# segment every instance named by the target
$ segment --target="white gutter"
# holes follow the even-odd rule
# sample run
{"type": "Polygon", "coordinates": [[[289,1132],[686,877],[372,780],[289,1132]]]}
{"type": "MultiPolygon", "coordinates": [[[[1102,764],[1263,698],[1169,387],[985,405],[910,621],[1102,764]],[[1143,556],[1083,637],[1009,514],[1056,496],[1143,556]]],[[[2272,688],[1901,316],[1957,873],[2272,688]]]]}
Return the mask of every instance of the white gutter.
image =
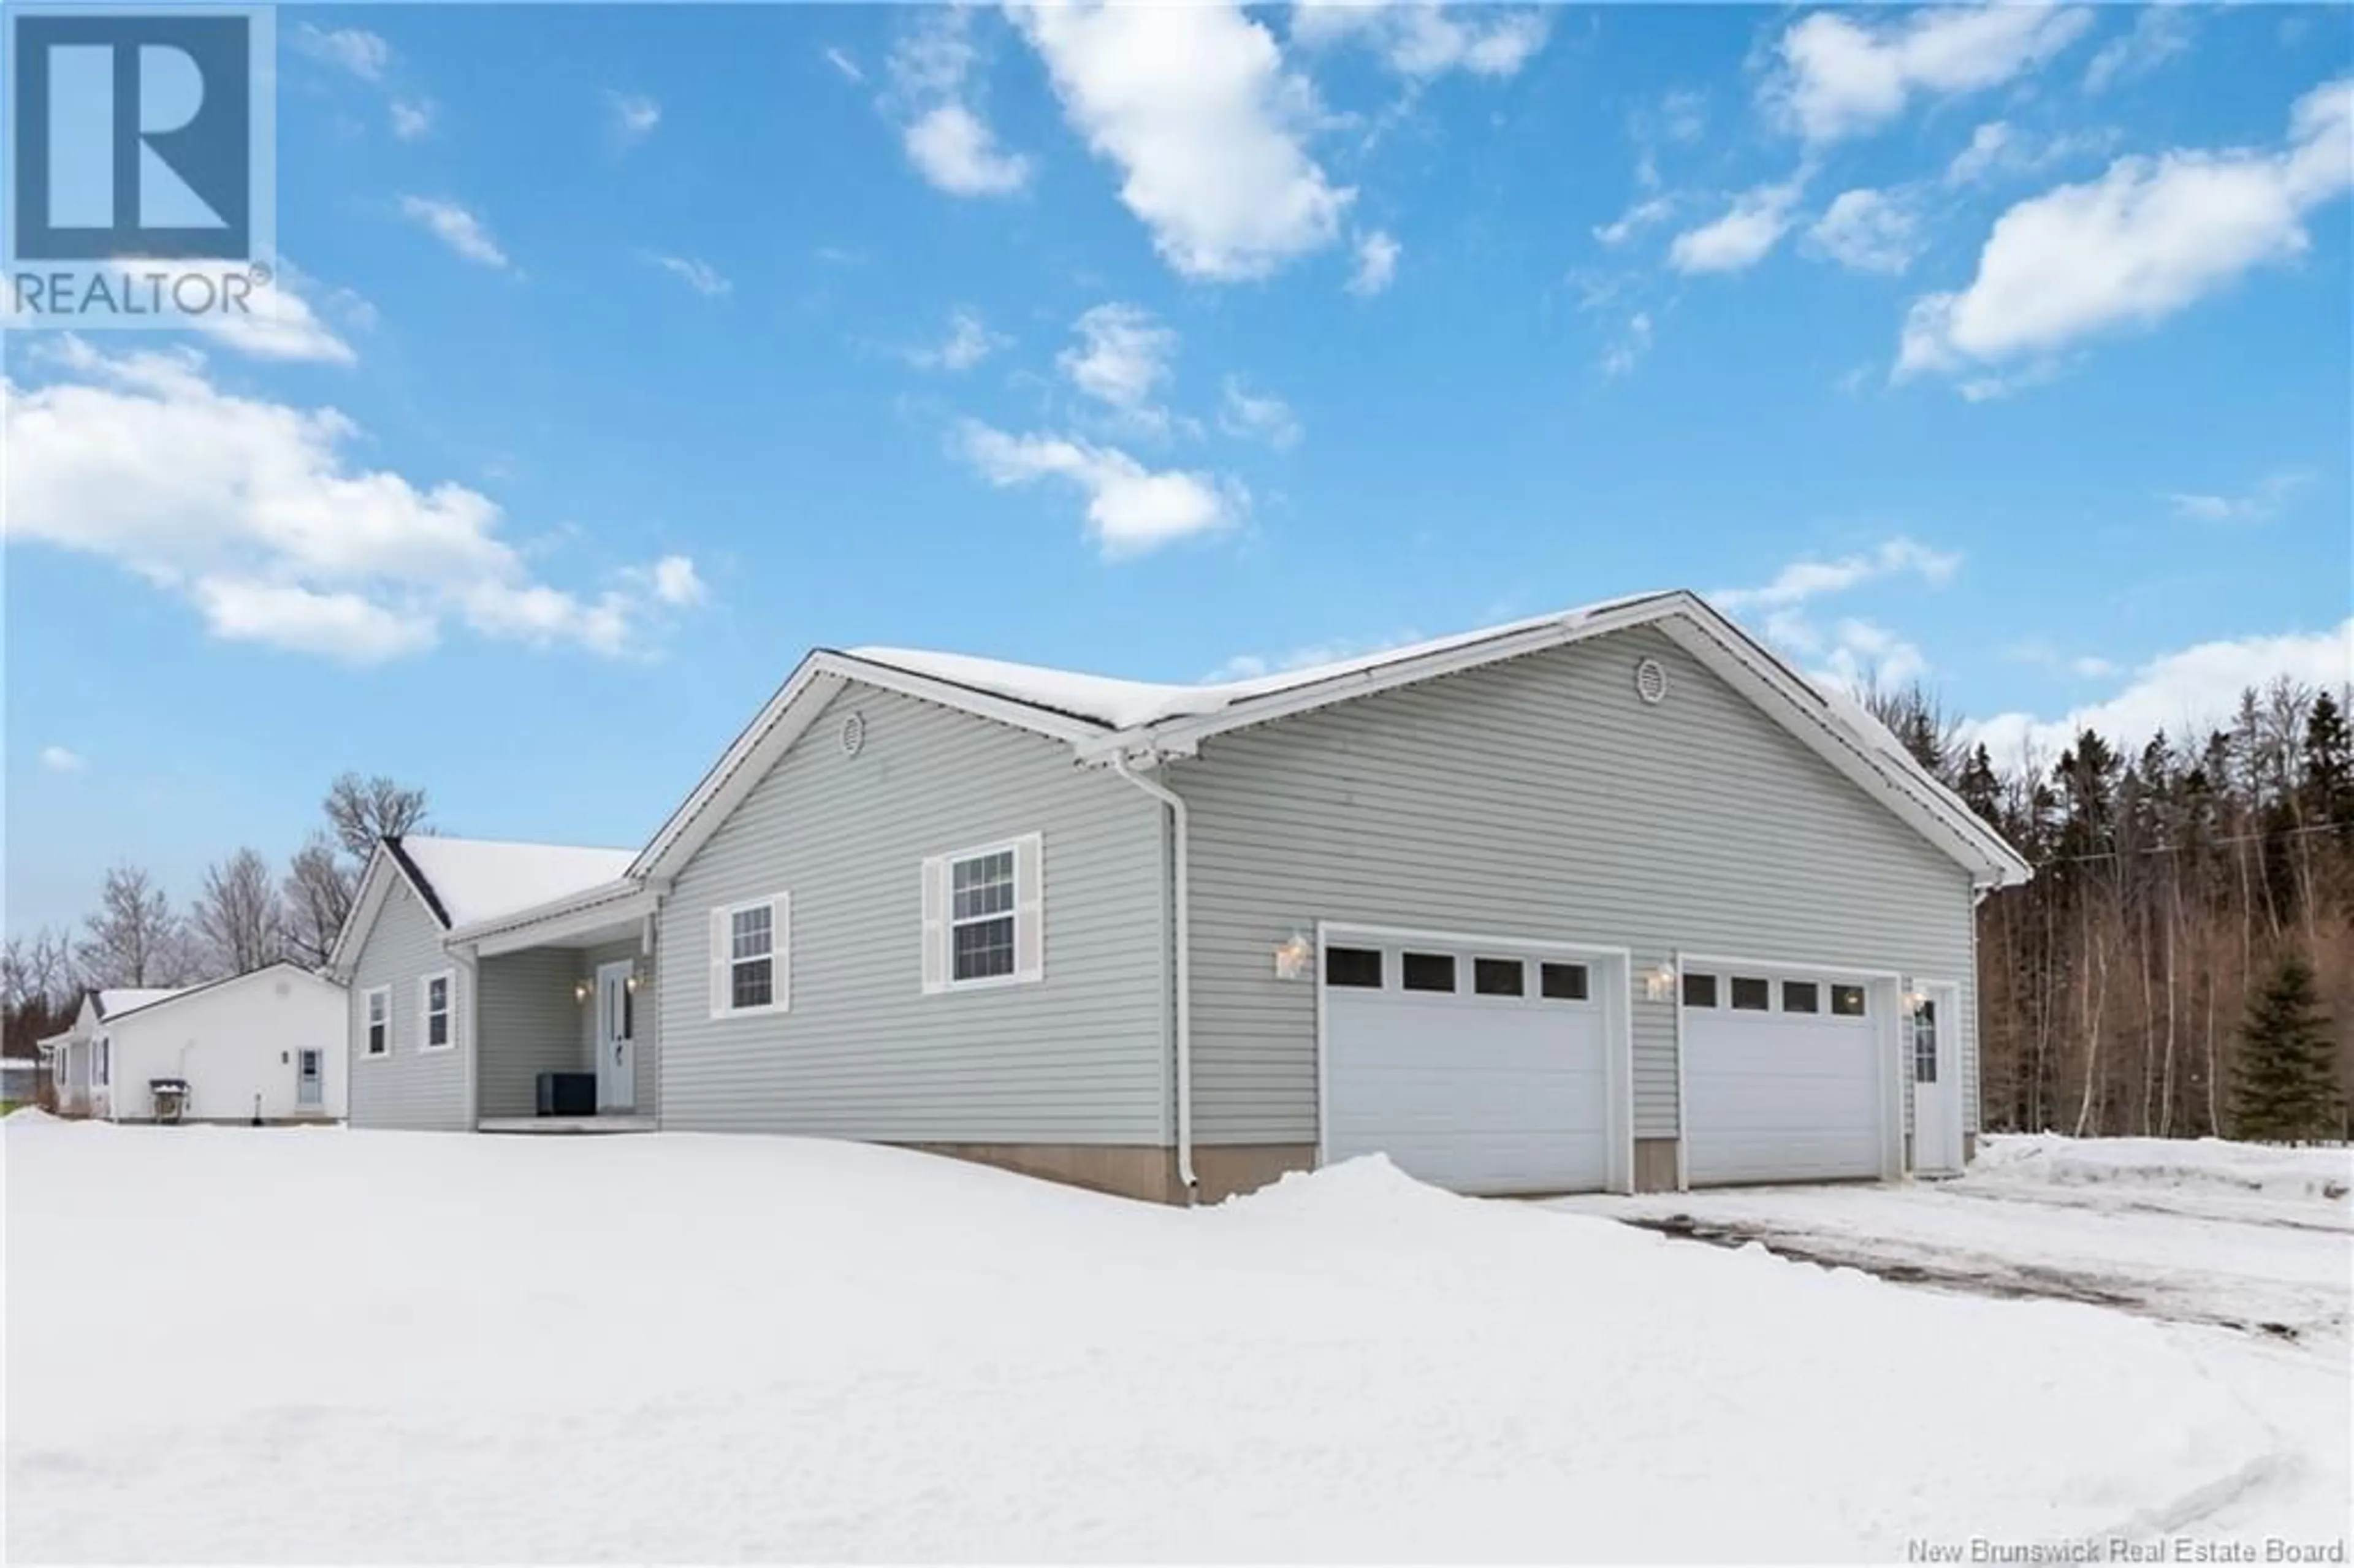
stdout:
{"type": "Polygon", "coordinates": [[[1193,1125],[1189,887],[1189,815],[1185,800],[1162,784],[1140,778],[1131,771],[1124,756],[1114,754],[1109,767],[1119,777],[1168,807],[1172,823],[1174,986],[1175,990],[1173,1044],[1175,1083],[1176,1149],[1178,1173],[1189,1203],[1199,1191],[1193,1160],[1193,1125]]]}

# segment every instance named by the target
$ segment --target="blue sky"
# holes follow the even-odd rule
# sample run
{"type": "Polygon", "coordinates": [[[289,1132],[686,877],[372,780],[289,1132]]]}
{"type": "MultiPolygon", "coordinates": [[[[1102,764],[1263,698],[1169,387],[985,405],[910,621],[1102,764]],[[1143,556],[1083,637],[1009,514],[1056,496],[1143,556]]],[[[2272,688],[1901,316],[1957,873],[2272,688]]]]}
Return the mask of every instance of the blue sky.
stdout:
{"type": "Polygon", "coordinates": [[[279,13],[279,239],[288,279],[266,331],[10,339],[6,567],[8,928],[77,916],[111,860],[146,863],[185,898],[204,864],[245,842],[282,857],[337,770],[385,771],[429,787],[448,832],[621,845],[643,839],[809,646],[896,642],[1170,681],[1312,661],[1649,588],[1702,588],[1815,672],[1921,676],[2008,753],[2083,717],[2126,733],[2211,716],[2241,683],[2274,673],[2348,675],[2354,22],[2345,9],[1230,9],[334,7],[279,13]]]}

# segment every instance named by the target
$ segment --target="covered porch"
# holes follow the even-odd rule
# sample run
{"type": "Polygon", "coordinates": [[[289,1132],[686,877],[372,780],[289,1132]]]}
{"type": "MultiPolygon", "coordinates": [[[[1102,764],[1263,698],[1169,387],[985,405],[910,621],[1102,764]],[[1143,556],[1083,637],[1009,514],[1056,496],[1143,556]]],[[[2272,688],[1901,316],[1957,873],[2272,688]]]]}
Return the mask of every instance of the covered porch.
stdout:
{"type": "Polygon", "coordinates": [[[658,1125],[659,1071],[653,959],[653,899],[630,887],[451,933],[451,949],[472,958],[474,972],[474,1126],[483,1133],[607,1134],[653,1130],[658,1125]]]}

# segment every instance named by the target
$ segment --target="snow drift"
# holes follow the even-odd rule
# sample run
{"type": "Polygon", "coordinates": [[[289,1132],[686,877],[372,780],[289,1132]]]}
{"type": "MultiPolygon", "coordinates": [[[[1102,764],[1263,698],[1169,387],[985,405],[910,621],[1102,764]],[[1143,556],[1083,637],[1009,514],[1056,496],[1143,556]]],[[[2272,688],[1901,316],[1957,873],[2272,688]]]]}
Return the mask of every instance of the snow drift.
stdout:
{"type": "Polygon", "coordinates": [[[1203,1212],[1160,1210],[907,1152],[789,1139],[672,1135],[584,1139],[103,1128],[18,1118],[4,1130],[9,1249],[7,1552],[13,1560],[1887,1560],[1915,1536],[2055,1539],[2151,1518],[2267,1460],[2276,1439],[2147,1322],[2085,1307],[1937,1296],[1771,1257],[1679,1244],[1590,1216],[1447,1197],[1364,1160],[1203,1212]]]}

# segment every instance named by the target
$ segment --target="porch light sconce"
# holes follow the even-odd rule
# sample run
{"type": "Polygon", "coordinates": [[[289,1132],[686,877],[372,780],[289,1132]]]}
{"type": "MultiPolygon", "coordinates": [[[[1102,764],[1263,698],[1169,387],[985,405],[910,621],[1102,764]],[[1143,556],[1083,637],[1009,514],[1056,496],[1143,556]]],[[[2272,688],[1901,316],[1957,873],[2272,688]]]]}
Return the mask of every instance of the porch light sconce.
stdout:
{"type": "Polygon", "coordinates": [[[1276,946],[1274,953],[1276,977],[1280,980],[1294,981],[1305,979],[1308,974],[1313,951],[1311,943],[1306,936],[1295,929],[1288,937],[1276,946]]]}
{"type": "Polygon", "coordinates": [[[1662,963],[1644,972],[1643,980],[1647,1000],[1655,1002],[1673,1001],[1678,976],[1672,964],[1662,963]]]}
{"type": "Polygon", "coordinates": [[[1903,1009],[1908,1017],[1919,1018],[1926,1009],[1929,999],[1923,990],[1915,988],[1907,991],[1903,998],[1903,1009]]]}
{"type": "Polygon", "coordinates": [[[575,981],[573,992],[576,1002],[585,1004],[591,995],[591,987],[586,979],[575,981]]]}
{"type": "Polygon", "coordinates": [[[641,984],[641,978],[634,967],[625,979],[625,989],[633,994],[639,991],[641,984]]]}

